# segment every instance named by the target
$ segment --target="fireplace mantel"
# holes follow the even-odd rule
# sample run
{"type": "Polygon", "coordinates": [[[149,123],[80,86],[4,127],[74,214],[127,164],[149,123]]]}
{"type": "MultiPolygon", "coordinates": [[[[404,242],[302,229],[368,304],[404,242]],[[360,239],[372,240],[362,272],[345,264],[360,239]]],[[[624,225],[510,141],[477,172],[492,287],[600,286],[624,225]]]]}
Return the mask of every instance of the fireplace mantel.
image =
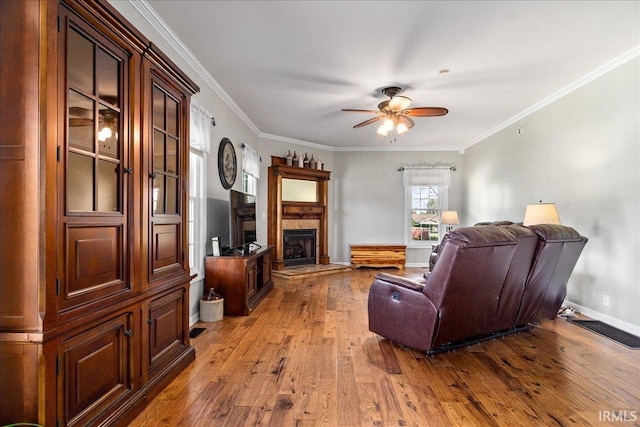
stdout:
{"type": "Polygon", "coordinates": [[[272,166],[268,168],[268,244],[274,247],[273,256],[273,270],[281,270],[285,268],[284,259],[283,222],[287,220],[316,220],[318,224],[317,232],[318,250],[318,264],[329,264],[328,245],[328,183],[331,171],[312,169],[286,165],[284,158],[272,156],[272,166]],[[315,202],[283,201],[282,180],[286,179],[313,181],[317,183],[316,188],[317,196],[315,202]]]}

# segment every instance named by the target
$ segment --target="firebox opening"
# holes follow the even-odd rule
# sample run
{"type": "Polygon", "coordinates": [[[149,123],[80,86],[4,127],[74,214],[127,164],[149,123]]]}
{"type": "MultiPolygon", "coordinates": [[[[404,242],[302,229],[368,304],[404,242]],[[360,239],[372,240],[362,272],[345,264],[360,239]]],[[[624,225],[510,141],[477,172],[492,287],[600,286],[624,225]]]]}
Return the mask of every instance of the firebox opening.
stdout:
{"type": "Polygon", "coordinates": [[[285,266],[289,266],[311,264],[316,264],[316,229],[292,229],[290,230],[283,230],[284,238],[283,247],[284,257],[283,261],[285,266]]]}

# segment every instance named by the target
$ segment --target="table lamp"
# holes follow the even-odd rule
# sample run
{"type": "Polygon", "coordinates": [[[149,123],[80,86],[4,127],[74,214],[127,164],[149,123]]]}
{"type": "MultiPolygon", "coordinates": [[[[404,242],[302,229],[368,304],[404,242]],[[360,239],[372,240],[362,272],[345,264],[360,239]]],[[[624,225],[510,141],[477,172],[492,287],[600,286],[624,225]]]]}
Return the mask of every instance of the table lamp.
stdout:
{"type": "Polygon", "coordinates": [[[446,225],[446,232],[448,232],[452,230],[453,229],[453,225],[455,225],[459,224],[459,221],[457,211],[450,211],[444,210],[446,211],[442,211],[440,222],[445,225],[446,225]]]}
{"type": "Polygon", "coordinates": [[[527,205],[523,222],[525,226],[541,224],[561,224],[557,210],[554,203],[541,203],[535,204],[527,205]]]}

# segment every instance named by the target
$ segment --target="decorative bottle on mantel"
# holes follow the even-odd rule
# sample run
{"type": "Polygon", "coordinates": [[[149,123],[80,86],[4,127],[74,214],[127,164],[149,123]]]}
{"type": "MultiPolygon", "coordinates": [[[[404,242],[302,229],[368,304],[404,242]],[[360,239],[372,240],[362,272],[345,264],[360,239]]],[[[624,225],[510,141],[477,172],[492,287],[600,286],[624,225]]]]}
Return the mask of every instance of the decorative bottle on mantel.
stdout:
{"type": "Polygon", "coordinates": [[[316,169],[316,161],[313,154],[312,153],[311,159],[309,161],[309,168],[312,169],[316,169]]]}
{"type": "Polygon", "coordinates": [[[309,160],[307,156],[307,153],[305,153],[305,156],[303,162],[303,167],[305,168],[309,168],[309,160]]]}
{"type": "Polygon", "coordinates": [[[298,158],[297,153],[298,152],[294,151],[292,159],[292,165],[294,166],[298,166],[298,158]]]}
{"type": "Polygon", "coordinates": [[[316,162],[316,169],[318,170],[322,170],[322,163],[319,157],[316,162]]]}
{"type": "Polygon", "coordinates": [[[288,152],[286,156],[286,165],[288,166],[292,166],[293,159],[291,153],[289,149],[288,152]]]}

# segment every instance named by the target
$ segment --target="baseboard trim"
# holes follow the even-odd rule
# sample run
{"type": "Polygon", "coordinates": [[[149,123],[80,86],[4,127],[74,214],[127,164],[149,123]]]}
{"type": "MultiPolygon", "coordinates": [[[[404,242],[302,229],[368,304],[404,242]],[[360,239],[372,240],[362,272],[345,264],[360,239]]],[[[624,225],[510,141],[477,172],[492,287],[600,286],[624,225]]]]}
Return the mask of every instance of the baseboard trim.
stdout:
{"type": "Polygon", "coordinates": [[[572,302],[568,300],[565,300],[564,305],[574,308],[583,314],[589,317],[603,322],[624,331],[637,336],[640,336],[640,326],[638,326],[611,316],[588,308],[572,302]]]}
{"type": "Polygon", "coordinates": [[[190,328],[192,326],[200,320],[199,313],[200,315],[199,311],[190,316],[189,323],[190,328]]]}

